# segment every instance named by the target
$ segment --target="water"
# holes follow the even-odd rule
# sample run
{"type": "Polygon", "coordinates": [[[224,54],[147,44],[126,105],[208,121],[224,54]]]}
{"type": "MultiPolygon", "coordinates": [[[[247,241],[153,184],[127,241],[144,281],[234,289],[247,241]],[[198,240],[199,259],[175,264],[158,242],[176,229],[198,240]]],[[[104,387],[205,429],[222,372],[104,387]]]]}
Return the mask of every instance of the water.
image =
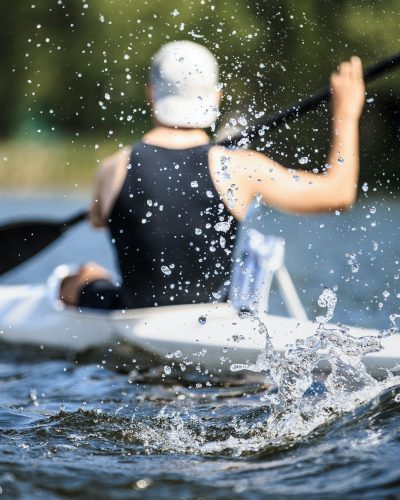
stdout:
{"type": "MultiPolygon", "coordinates": [[[[1,345],[0,358],[0,490],[3,498],[63,498],[73,496],[79,498],[254,498],[304,496],[319,498],[346,496],[357,498],[398,497],[400,493],[399,436],[400,386],[395,378],[385,382],[375,382],[357,367],[361,351],[369,346],[354,346],[344,342],[346,333],[339,328],[332,332],[325,332],[324,315],[331,314],[337,297],[333,320],[385,329],[391,326],[389,315],[398,313],[398,243],[396,222],[399,218],[400,203],[364,196],[355,211],[349,214],[314,218],[291,218],[274,213],[266,213],[259,219],[261,209],[254,209],[252,224],[284,237],[287,241],[287,261],[310,317],[319,316],[320,331],[307,342],[294,346],[269,377],[280,383],[280,389],[267,392],[268,386],[255,381],[251,371],[244,379],[220,380],[209,386],[207,378],[197,373],[165,374],[164,366],[144,365],[139,373],[133,365],[117,369],[118,360],[108,352],[89,352],[73,357],[61,353],[1,345]],[[327,381],[305,368],[320,354],[318,342],[324,343],[334,366],[333,374],[327,381]],[[318,307],[318,298],[325,286],[330,288],[324,292],[318,307]]],[[[104,234],[88,230],[83,224],[29,264],[1,280],[8,283],[42,281],[54,266],[65,261],[84,262],[88,256],[112,268],[112,255],[104,234]]],[[[79,196],[57,197],[20,197],[11,194],[0,198],[0,212],[2,220],[17,215],[51,214],[65,216],[85,206],[85,199],[79,196]]],[[[274,312],[282,312],[281,300],[275,290],[270,305],[274,312]]],[[[261,369],[266,360],[261,358],[255,370],[261,369]]]]}

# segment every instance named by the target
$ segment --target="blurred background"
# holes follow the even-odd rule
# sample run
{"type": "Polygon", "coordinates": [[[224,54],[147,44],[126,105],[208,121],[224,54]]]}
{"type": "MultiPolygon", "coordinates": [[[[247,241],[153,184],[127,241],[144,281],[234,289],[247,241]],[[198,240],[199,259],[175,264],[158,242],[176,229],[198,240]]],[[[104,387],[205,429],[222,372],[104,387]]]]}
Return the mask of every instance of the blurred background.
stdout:
{"type": "MultiPolygon", "coordinates": [[[[221,119],[214,134],[227,122],[249,123],[260,112],[272,113],[328,84],[330,74],[342,60],[356,53],[369,65],[400,50],[400,0],[310,0],[306,2],[283,0],[175,0],[31,0],[27,2],[2,3],[2,16],[0,74],[0,220],[41,216],[66,217],[87,206],[91,182],[99,161],[118,148],[134,142],[150,127],[151,119],[145,93],[152,55],[168,40],[187,39],[205,44],[220,61],[224,98],[221,119]]],[[[400,72],[398,68],[369,85],[366,105],[361,125],[361,146],[362,164],[359,198],[353,211],[317,217],[291,217],[257,206],[253,207],[244,226],[253,225],[266,232],[282,236],[287,240],[287,263],[311,318],[316,316],[316,299],[324,286],[338,288],[339,301],[335,318],[340,321],[371,326],[388,327],[390,314],[399,311],[400,289],[398,173],[400,164],[400,72]]],[[[277,130],[270,131],[255,146],[288,167],[315,169],[324,164],[330,138],[330,107],[326,105],[277,130]]],[[[91,258],[116,271],[107,237],[83,225],[32,261],[1,278],[2,282],[44,281],[56,264],[68,261],[81,263],[91,258]]]]}
{"type": "MultiPolygon", "coordinates": [[[[10,187],[44,188],[54,186],[70,189],[87,189],[99,160],[122,145],[134,142],[150,126],[151,120],[144,92],[151,56],[168,40],[187,39],[203,43],[217,56],[220,63],[224,97],[221,121],[240,118],[249,122],[256,113],[277,111],[327,83],[330,73],[342,59],[358,53],[367,65],[398,51],[400,44],[400,12],[398,0],[310,0],[306,2],[275,0],[164,1],[156,0],[34,0],[26,2],[2,3],[2,16],[0,74],[0,185],[2,189],[10,187]]],[[[400,72],[396,70],[369,86],[366,107],[362,122],[362,168],[361,181],[390,192],[398,186],[398,169],[400,157],[400,72]]],[[[289,167],[299,167],[298,158],[307,156],[307,169],[322,165],[329,143],[329,106],[323,106],[296,122],[271,133],[259,147],[289,167]]]]}

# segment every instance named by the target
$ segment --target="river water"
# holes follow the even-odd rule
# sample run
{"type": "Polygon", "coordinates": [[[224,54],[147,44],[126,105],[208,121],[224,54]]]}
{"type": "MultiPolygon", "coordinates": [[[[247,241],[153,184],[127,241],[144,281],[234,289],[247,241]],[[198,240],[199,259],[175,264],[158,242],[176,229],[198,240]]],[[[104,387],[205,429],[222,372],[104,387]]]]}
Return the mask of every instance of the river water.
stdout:
{"type": "MultiPolygon", "coordinates": [[[[200,374],[192,373],[162,377],[163,366],[149,366],[141,372],[117,369],[115,360],[104,361],[103,353],[82,353],[75,357],[59,352],[0,344],[0,496],[7,498],[217,498],[262,498],[306,496],[313,498],[348,496],[355,498],[394,498],[400,496],[399,432],[400,414],[400,387],[395,377],[385,382],[375,382],[362,373],[344,372],[349,379],[357,380],[356,387],[345,387],[334,380],[326,382],[316,379],[305,393],[294,384],[292,396],[283,402],[284,391],[266,393],[267,386],[243,373],[243,379],[221,380],[211,383],[200,374]]],[[[400,294],[399,229],[400,204],[395,198],[368,190],[363,192],[354,210],[350,213],[316,217],[291,217],[255,206],[246,223],[285,238],[287,263],[310,319],[322,313],[316,302],[325,286],[335,290],[337,301],[333,321],[383,329],[391,327],[389,315],[399,313],[400,294]]],[[[54,266],[63,262],[83,262],[89,258],[115,270],[111,251],[104,233],[92,231],[82,224],[37,258],[1,279],[1,283],[43,282],[54,266]]],[[[0,221],[40,215],[67,216],[86,205],[86,196],[70,194],[19,195],[15,193],[3,193],[0,199],[0,221]]],[[[277,376],[284,382],[298,363],[298,378],[307,380],[306,364],[312,353],[294,350],[277,376]]],[[[278,292],[272,289],[271,312],[285,313],[278,292]]],[[[337,345],[332,351],[339,361],[347,358],[337,345]]]]}

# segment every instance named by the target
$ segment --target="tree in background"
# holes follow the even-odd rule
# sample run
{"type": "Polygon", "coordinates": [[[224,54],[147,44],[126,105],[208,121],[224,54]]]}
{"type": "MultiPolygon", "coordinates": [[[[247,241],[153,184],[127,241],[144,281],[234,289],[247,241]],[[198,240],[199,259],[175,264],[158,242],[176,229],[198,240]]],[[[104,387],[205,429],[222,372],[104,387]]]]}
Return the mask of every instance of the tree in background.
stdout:
{"type": "MultiPolygon", "coordinates": [[[[204,44],[216,54],[220,62],[224,96],[223,114],[249,121],[255,113],[275,110],[326,84],[330,73],[341,59],[356,53],[369,63],[398,50],[400,14],[396,0],[379,0],[360,3],[353,0],[313,0],[306,2],[283,0],[229,0],[214,2],[206,0],[167,2],[159,0],[52,0],[36,3],[32,1],[3,5],[3,29],[0,35],[3,54],[0,64],[1,136],[16,135],[37,139],[61,135],[90,135],[94,141],[129,141],[139,136],[148,125],[149,118],[145,101],[144,85],[147,80],[151,55],[165,42],[172,39],[190,39],[204,44]]],[[[381,177],[383,163],[387,176],[395,171],[399,157],[399,116],[400,88],[397,75],[393,74],[370,86],[362,133],[364,161],[372,173],[375,167],[381,177]]],[[[290,166],[298,166],[298,155],[309,157],[308,167],[319,165],[327,143],[328,114],[323,107],[297,123],[272,133],[259,147],[273,146],[272,150],[290,166]]]]}

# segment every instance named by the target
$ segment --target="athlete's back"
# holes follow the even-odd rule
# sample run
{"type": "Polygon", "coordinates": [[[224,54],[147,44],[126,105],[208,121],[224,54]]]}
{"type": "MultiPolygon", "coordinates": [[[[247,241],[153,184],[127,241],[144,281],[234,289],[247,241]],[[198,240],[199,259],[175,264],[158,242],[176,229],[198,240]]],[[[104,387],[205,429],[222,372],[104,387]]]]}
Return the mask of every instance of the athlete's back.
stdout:
{"type": "Polygon", "coordinates": [[[341,65],[331,78],[332,94],[332,141],[324,175],[301,171],[290,171],[264,155],[250,150],[233,150],[209,145],[209,137],[204,131],[217,120],[220,95],[218,80],[218,65],[215,58],[206,48],[192,42],[181,41],[167,43],[154,57],[148,91],[155,125],[132,150],[125,148],[103,162],[97,175],[91,217],[94,227],[110,227],[116,246],[117,257],[121,268],[123,287],[111,287],[108,273],[95,264],[84,265],[77,274],[66,279],[61,288],[61,297],[70,305],[85,304],[82,298],[89,298],[88,304],[94,307],[135,307],[146,305],[213,300],[212,293],[219,284],[229,281],[229,253],[236,227],[233,218],[241,221],[256,194],[261,194],[264,202],[282,210],[294,213],[316,213],[349,208],[355,200],[359,167],[358,126],[365,96],[361,62],[356,56],[341,65]],[[199,189],[192,186],[199,172],[204,176],[206,193],[198,180],[199,189]],[[227,234],[214,228],[221,221],[221,228],[229,226],[227,234]],[[107,293],[110,298],[107,305],[104,299],[107,293]],[[186,292],[185,285],[195,286],[186,292]],[[208,200],[207,191],[213,194],[208,200]],[[160,204],[166,212],[160,212],[160,204]]]}
{"type": "Polygon", "coordinates": [[[125,179],[111,211],[108,223],[122,278],[122,285],[132,298],[132,305],[139,307],[158,305],[207,302],[218,297],[225,283],[229,281],[233,246],[235,241],[237,222],[224,206],[210,176],[208,161],[209,145],[177,150],[138,143],[133,146],[125,179]]]}

